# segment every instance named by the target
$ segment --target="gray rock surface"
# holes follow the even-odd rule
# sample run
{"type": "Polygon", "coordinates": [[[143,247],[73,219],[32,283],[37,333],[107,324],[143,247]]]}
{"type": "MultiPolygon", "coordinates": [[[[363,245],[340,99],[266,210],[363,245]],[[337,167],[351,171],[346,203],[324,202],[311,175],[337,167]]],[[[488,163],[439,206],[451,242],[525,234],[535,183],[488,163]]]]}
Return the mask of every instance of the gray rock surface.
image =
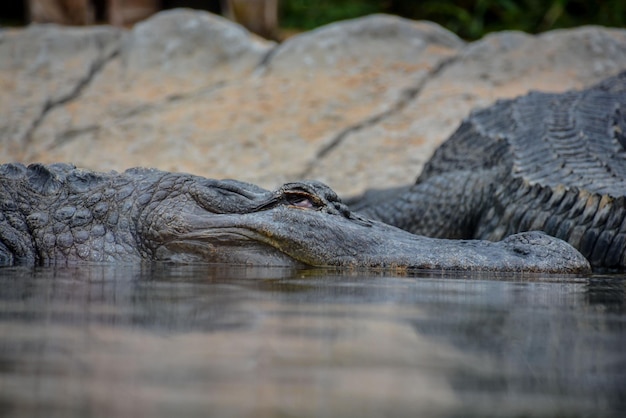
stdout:
{"type": "Polygon", "coordinates": [[[204,11],[174,10],[158,14],[128,30],[109,27],[73,28],[45,25],[0,32],[0,161],[40,162],[69,161],[86,168],[107,171],[142,165],[218,178],[233,177],[271,188],[287,180],[318,178],[345,195],[356,193],[368,187],[382,187],[412,182],[433,151],[473,108],[487,106],[497,99],[516,96],[532,89],[559,91],[586,86],[626,68],[626,30],[591,27],[554,31],[535,36],[512,31],[492,34],[474,43],[466,43],[436,24],[378,15],[332,24],[291,38],[279,45],[254,36],[240,26],[204,11]]]}
{"type": "Polygon", "coordinates": [[[54,25],[35,25],[22,30],[0,31],[0,90],[0,150],[3,160],[20,159],[22,150],[32,146],[33,132],[43,120],[50,109],[59,106],[67,105],[77,99],[107,62],[118,53],[123,33],[113,27],[71,28],[54,25]]]}
{"type": "Polygon", "coordinates": [[[347,176],[352,182],[350,192],[357,192],[368,187],[384,187],[406,183],[413,179],[406,174],[417,174],[419,170],[412,171],[410,167],[420,168],[430,157],[438,145],[457,129],[459,124],[473,109],[487,107],[498,99],[511,98],[533,90],[558,92],[591,85],[626,68],[626,30],[584,27],[575,29],[554,31],[535,36],[517,32],[504,32],[492,34],[479,41],[469,44],[457,55],[431,76],[414,97],[382,120],[372,124],[365,123],[349,132],[338,144],[336,148],[317,164],[307,175],[334,184],[347,176]],[[368,149],[365,153],[354,154],[357,148],[368,149]],[[334,171],[340,165],[341,173],[334,171]]]}
{"type": "Polygon", "coordinates": [[[250,70],[260,63],[265,54],[268,53],[273,44],[255,36],[242,27],[224,18],[208,13],[184,9],[178,9],[169,12],[159,13],[152,18],[136,25],[131,32],[122,50],[121,58],[127,71],[134,73],[155,73],[163,77],[173,77],[183,79],[187,77],[203,77],[210,80],[216,71],[222,79],[229,73],[229,78],[245,76],[250,70]]]}

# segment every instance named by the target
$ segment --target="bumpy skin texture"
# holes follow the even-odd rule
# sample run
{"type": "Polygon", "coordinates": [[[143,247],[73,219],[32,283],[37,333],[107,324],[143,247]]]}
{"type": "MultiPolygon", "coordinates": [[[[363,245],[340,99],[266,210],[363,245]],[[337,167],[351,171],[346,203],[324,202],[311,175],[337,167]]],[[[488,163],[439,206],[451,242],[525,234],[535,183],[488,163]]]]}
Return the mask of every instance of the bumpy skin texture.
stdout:
{"type": "Polygon", "coordinates": [[[589,271],[589,265],[582,255],[562,241],[537,232],[513,235],[500,242],[445,240],[417,236],[389,225],[359,217],[350,211],[327,186],[317,182],[288,183],[276,191],[268,191],[250,184],[230,180],[218,181],[190,175],[147,169],[132,169],[122,173],[95,173],[64,164],[23,166],[19,164],[0,165],[0,265],[122,261],[163,260],[178,262],[221,262],[262,265],[298,265],[471,270],[577,273],[589,271]]]}
{"type": "Polygon", "coordinates": [[[350,206],[364,215],[416,233],[434,237],[497,240],[518,232],[540,230],[567,241],[589,259],[592,266],[625,269],[626,262],[626,71],[586,90],[554,94],[534,92],[514,100],[500,101],[491,107],[473,113],[435,153],[414,185],[385,194],[370,193],[350,206]]]}

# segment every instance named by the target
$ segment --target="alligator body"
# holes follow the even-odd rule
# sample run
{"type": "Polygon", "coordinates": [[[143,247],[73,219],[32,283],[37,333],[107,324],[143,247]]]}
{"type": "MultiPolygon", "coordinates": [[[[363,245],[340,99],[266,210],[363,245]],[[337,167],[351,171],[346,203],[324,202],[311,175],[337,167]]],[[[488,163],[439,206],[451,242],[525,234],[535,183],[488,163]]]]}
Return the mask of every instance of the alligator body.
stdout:
{"type": "Polygon", "coordinates": [[[190,175],[147,169],[131,169],[121,173],[96,173],[64,164],[38,165],[5,164],[0,167],[0,265],[46,265],[62,263],[155,260],[178,262],[219,262],[287,266],[301,265],[508,271],[585,272],[589,270],[588,261],[567,243],[537,232],[513,235],[499,242],[450,240],[421,237],[386,224],[361,218],[350,211],[327,186],[316,182],[289,183],[275,191],[268,191],[253,185],[231,180],[218,181],[190,175]]]}
{"type": "Polygon", "coordinates": [[[435,153],[413,186],[367,194],[351,203],[351,208],[366,216],[404,229],[413,233],[442,238],[500,240],[509,235],[525,231],[539,230],[568,242],[588,258],[592,266],[625,269],[626,263],[626,71],[585,90],[555,94],[534,92],[512,100],[500,101],[489,108],[473,112],[435,153]]]}

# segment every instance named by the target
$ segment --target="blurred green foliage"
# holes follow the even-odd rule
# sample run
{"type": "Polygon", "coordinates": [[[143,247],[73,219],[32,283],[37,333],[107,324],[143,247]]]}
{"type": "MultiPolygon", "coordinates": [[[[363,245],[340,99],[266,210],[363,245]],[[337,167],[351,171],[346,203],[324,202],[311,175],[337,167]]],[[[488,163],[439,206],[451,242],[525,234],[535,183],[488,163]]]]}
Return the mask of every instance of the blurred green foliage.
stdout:
{"type": "Polygon", "coordinates": [[[381,12],[381,6],[384,2],[369,0],[280,0],[280,22],[282,27],[305,30],[309,30],[322,25],[336,21],[348,19],[369,14],[381,12]]]}
{"type": "Polygon", "coordinates": [[[509,29],[535,33],[557,28],[563,28],[591,24],[619,27],[626,27],[626,0],[598,0],[594,1],[574,0],[389,0],[281,0],[281,26],[294,29],[307,30],[335,21],[357,17],[373,13],[390,13],[417,20],[430,20],[438,23],[465,39],[477,39],[489,32],[509,29]]]}

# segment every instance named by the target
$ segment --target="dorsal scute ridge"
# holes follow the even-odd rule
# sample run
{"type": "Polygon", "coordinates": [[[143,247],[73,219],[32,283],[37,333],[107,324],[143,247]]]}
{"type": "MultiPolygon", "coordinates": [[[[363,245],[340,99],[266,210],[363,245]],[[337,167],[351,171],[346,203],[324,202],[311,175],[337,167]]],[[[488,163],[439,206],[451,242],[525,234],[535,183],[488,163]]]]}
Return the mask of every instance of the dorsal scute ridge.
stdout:
{"type": "Polygon", "coordinates": [[[498,100],[493,106],[472,112],[462,123],[455,133],[437,150],[425,167],[417,182],[422,182],[435,175],[452,172],[500,167],[502,174],[520,178],[529,183],[549,187],[576,187],[593,193],[606,194],[616,197],[626,195],[626,71],[587,89],[562,93],[550,93],[534,91],[515,99],[498,100]]]}
{"type": "MultiPolygon", "coordinates": [[[[563,185],[582,188],[594,193],[618,196],[626,194],[626,153],[615,135],[615,112],[626,106],[626,89],[605,88],[616,85],[609,81],[586,90],[569,92],[564,94],[546,93],[532,93],[514,101],[514,109],[518,130],[513,132],[508,136],[514,163],[513,174],[521,177],[530,182],[552,187],[563,185]]],[[[622,78],[621,83],[626,84],[626,79],[622,78]]]]}

